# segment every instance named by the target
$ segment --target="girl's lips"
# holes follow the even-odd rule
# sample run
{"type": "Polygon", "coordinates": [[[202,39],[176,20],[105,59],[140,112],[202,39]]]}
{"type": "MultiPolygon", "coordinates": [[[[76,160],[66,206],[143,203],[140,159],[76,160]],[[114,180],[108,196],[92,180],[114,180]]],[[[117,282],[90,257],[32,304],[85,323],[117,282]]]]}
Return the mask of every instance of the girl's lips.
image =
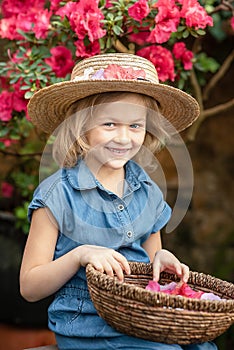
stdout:
{"type": "Polygon", "coordinates": [[[116,148],[106,147],[110,152],[120,155],[126,154],[130,149],[129,148],[125,149],[127,148],[124,149],[120,148],[116,148]]]}

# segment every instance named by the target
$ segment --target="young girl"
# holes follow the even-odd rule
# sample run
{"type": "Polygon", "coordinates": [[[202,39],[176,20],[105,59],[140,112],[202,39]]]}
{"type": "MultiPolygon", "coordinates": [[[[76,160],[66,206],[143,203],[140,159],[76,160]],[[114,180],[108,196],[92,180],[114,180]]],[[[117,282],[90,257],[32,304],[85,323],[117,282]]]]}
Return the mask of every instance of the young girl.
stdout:
{"type": "Polygon", "coordinates": [[[186,283],[190,270],[172,254],[161,246],[160,229],[168,222],[171,212],[158,187],[138,163],[132,160],[133,157],[147,161],[147,151],[154,153],[163,146],[170,130],[170,125],[179,131],[187,127],[198,117],[199,111],[197,102],[189,95],[175,88],[159,84],[155,68],[149,61],[134,55],[122,54],[106,54],[92,57],[79,62],[75,67],[72,74],[71,81],[54,84],[37,92],[30,101],[28,109],[32,122],[46,132],[52,133],[57,127],[53,149],[53,156],[61,168],[41,183],[35,192],[33,199],[29,207],[30,230],[22,262],[20,277],[21,293],[28,301],[36,301],[53,294],[54,300],[48,309],[49,321],[49,328],[55,333],[58,346],[60,350],[85,349],[106,349],[213,350],[217,347],[212,343],[182,346],[152,342],[119,333],[99,317],[91,301],[87,287],[85,268],[89,262],[98,270],[111,276],[115,274],[120,281],[124,281],[124,273],[131,273],[128,261],[153,262],[153,278],[158,281],[160,272],[164,270],[175,273],[186,283]]]}

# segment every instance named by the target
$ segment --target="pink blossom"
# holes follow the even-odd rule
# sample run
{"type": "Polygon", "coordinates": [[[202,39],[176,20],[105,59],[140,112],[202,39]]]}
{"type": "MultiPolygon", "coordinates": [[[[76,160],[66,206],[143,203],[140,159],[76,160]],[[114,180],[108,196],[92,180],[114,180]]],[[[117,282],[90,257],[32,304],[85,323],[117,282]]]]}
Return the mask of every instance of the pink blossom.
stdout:
{"type": "MultiPolygon", "coordinates": [[[[137,33],[132,32],[134,33],[129,34],[128,39],[129,37],[130,42],[133,42],[141,46],[145,45],[146,42],[150,34],[149,27],[149,26],[145,27],[141,27],[137,29],[139,29],[139,32],[137,33]]],[[[130,26],[129,31],[130,33],[133,30],[130,26]]]]}
{"type": "Polygon", "coordinates": [[[1,192],[3,197],[7,198],[11,198],[13,194],[14,188],[12,185],[7,182],[2,182],[1,187],[1,192]]]}
{"type": "Polygon", "coordinates": [[[24,90],[20,90],[20,82],[17,82],[19,83],[13,85],[14,91],[12,92],[13,96],[12,101],[12,109],[18,112],[24,111],[25,113],[27,109],[27,105],[28,101],[24,98],[25,92],[24,90]]]}
{"type": "Polygon", "coordinates": [[[170,20],[166,21],[168,22],[162,22],[157,24],[155,27],[150,33],[149,37],[147,38],[147,42],[154,43],[163,43],[169,40],[171,33],[175,31],[174,28],[174,22],[170,20]]]}
{"type": "Polygon", "coordinates": [[[3,89],[7,89],[9,88],[9,84],[8,80],[6,76],[2,77],[4,76],[0,76],[0,87],[1,91],[3,89]]]}
{"type": "Polygon", "coordinates": [[[72,29],[77,35],[79,40],[83,40],[87,35],[91,43],[98,39],[102,37],[107,33],[102,28],[101,20],[105,18],[101,11],[98,7],[98,0],[80,0],[79,3],[69,2],[61,9],[56,13],[63,17],[66,15],[68,18],[72,29]]]}
{"type": "Polygon", "coordinates": [[[110,64],[104,71],[104,78],[107,79],[133,79],[142,78],[144,79],[146,75],[145,71],[141,69],[137,70],[132,69],[134,68],[128,67],[130,68],[125,68],[116,64],[110,64]]]}
{"type": "MultiPolygon", "coordinates": [[[[31,7],[31,4],[29,7],[24,9],[24,11],[20,10],[18,14],[14,14],[10,17],[4,18],[0,21],[0,37],[5,38],[12,40],[19,40],[23,37],[16,31],[19,29],[25,32],[28,32],[32,30],[35,34],[37,39],[42,38],[46,38],[47,32],[49,28],[50,23],[50,19],[52,12],[42,8],[37,9],[36,7],[31,7]]],[[[39,4],[40,6],[40,1],[39,4]]]]}
{"type": "Polygon", "coordinates": [[[31,12],[29,13],[19,13],[19,14],[16,19],[16,25],[17,29],[21,29],[22,31],[27,32],[31,31],[34,23],[35,23],[36,19],[36,13],[31,12]]]}
{"type": "Polygon", "coordinates": [[[183,64],[185,70],[191,70],[193,65],[192,60],[194,56],[192,51],[186,49],[185,43],[183,42],[178,42],[174,44],[173,51],[172,49],[173,54],[177,60],[181,60],[183,64]]]}
{"type": "Polygon", "coordinates": [[[0,120],[4,122],[7,122],[11,120],[12,119],[13,101],[13,93],[5,90],[1,92],[0,97],[1,104],[0,105],[0,120]]]}
{"type": "Polygon", "coordinates": [[[35,20],[35,24],[33,28],[33,32],[34,32],[37,39],[45,39],[50,26],[50,20],[52,13],[52,11],[48,11],[48,9],[38,11],[35,20]]]}
{"type": "Polygon", "coordinates": [[[128,12],[129,16],[133,18],[135,20],[140,22],[149,14],[150,10],[148,5],[148,1],[144,0],[138,0],[138,1],[133,4],[133,5],[128,8],[128,12]]]}
{"type": "Polygon", "coordinates": [[[51,0],[50,3],[50,9],[55,12],[59,9],[60,5],[60,1],[62,0],[51,0]]]}
{"type": "Polygon", "coordinates": [[[234,16],[233,16],[230,21],[231,26],[234,31],[234,16]]]}
{"type": "Polygon", "coordinates": [[[17,140],[14,140],[6,138],[0,138],[0,143],[3,143],[5,147],[10,147],[12,144],[17,143],[17,140]]]}
{"type": "Polygon", "coordinates": [[[94,55],[96,55],[100,53],[100,45],[98,40],[96,40],[88,45],[85,46],[83,40],[78,40],[78,41],[74,43],[77,49],[76,50],[76,56],[79,57],[85,58],[90,57],[94,55]]]}
{"type": "Polygon", "coordinates": [[[34,0],[32,3],[32,0],[3,0],[1,6],[3,17],[8,18],[14,16],[18,16],[16,15],[24,13],[33,11],[35,12],[40,9],[43,9],[45,4],[45,0],[34,0]]]}
{"type": "Polygon", "coordinates": [[[76,11],[77,7],[77,3],[73,2],[74,1],[71,1],[67,2],[64,6],[59,8],[56,12],[56,15],[60,16],[63,20],[65,16],[70,20],[70,17],[71,19],[73,13],[76,11]]]}
{"type": "Polygon", "coordinates": [[[45,59],[45,61],[52,69],[55,73],[57,77],[66,77],[67,74],[71,73],[72,67],[73,69],[74,63],[72,58],[72,54],[70,50],[63,46],[58,46],[51,49],[50,52],[52,56],[48,58],[45,59]]]}
{"type": "Polygon", "coordinates": [[[113,6],[113,5],[111,0],[106,0],[105,8],[109,8],[113,6]]]}
{"type": "Polygon", "coordinates": [[[175,0],[158,0],[156,4],[154,5],[158,10],[158,14],[157,14],[155,19],[156,23],[158,23],[162,21],[166,21],[169,19],[174,19],[177,23],[180,17],[179,9],[176,5],[175,0]]]}
{"type": "Polygon", "coordinates": [[[206,28],[207,25],[212,26],[213,26],[213,21],[212,17],[207,14],[204,8],[204,7],[201,6],[197,0],[179,0],[179,1],[182,5],[182,10],[181,8],[180,16],[185,19],[186,24],[188,27],[192,27],[196,29],[196,30],[200,28],[202,29],[206,28]]]}
{"type": "Polygon", "coordinates": [[[158,73],[159,80],[163,82],[167,80],[169,80],[174,81],[175,77],[174,67],[174,63],[172,55],[170,51],[165,48],[161,46],[152,45],[141,49],[136,52],[136,54],[149,60],[154,64],[158,73]]]}
{"type": "Polygon", "coordinates": [[[153,6],[158,9],[158,13],[155,18],[155,27],[151,32],[149,37],[146,41],[153,43],[163,43],[169,40],[170,37],[172,32],[176,32],[178,26],[180,21],[180,13],[179,8],[175,5],[175,1],[173,0],[158,0],[158,2],[153,6]]]}
{"type": "Polygon", "coordinates": [[[18,40],[22,39],[22,37],[17,31],[17,25],[16,27],[17,21],[17,17],[15,16],[13,16],[9,18],[4,18],[0,20],[0,36],[1,38],[5,38],[11,40],[18,40]]]}

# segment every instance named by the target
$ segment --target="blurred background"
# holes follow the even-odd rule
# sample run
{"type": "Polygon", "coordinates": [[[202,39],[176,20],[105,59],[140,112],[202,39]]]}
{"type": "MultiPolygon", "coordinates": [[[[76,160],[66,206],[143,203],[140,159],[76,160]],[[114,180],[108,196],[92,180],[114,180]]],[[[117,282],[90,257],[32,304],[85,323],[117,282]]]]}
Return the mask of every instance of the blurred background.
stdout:
{"type": "MultiPolygon", "coordinates": [[[[116,1],[113,6],[111,1],[89,1],[90,8],[85,9],[84,1],[56,1],[2,0],[0,11],[0,196],[0,350],[16,350],[55,343],[54,336],[47,328],[47,308],[51,298],[35,303],[27,303],[19,294],[19,272],[22,255],[28,232],[27,206],[38,183],[40,159],[48,136],[33,127],[27,115],[26,106],[31,95],[40,88],[65,79],[69,79],[72,68],[75,62],[85,57],[103,52],[128,52],[141,55],[151,60],[160,73],[159,78],[161,82],[178,87],[192,94],[199,102],[201,109],[201,116],[195,124],[181,134],[191,157],[194,175],[194,184],[191,202],[181,223],[170,233],[162,232],[163,246],[172,251],[195,271],[203,272],[234,283],[234,136],[234,96],[233,92],[234,64],[234,40],[233,1],[211,0],[194,2],[190,7],[196,11],[191,15],[185,5],[190,4],[186,0],[171,4],[178,7],[176,29],[167,37],[155,32],[161,22],[172,18],[164,11],[164,20],[160,19],[161,8],[156,6],[157,1],[116,1]],[[85,18],[87,13],[95,14],[95,29],[92,33],[90,27],[83,37],[73,22],[70,9],[79,17],[85,18]],[[192,17],[197,23],[189,23],[192,17]]],[[[173,207],[178,193],[178,179],[176,167],[166,148],[157,157],[165,175],[167,183],[166,201],[173,207]]],[[[234,326],[215,340],[220,350],[234,350],[234,326]]],[[[154,180],[158,180],[156,174],[151,174],[154,180]]]]}

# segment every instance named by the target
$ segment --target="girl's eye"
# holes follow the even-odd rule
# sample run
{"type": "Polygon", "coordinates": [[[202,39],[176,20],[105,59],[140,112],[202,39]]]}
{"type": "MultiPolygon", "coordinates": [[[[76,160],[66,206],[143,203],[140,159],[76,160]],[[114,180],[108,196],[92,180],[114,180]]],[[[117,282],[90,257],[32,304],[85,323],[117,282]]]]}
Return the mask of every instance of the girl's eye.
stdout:
{"type": "Polygon", "coordinates": [[[142,125],[138,124],[134,123],[136,124],[131,124],[130,127],[134,129],[140,128],[141,126],[142,125]]]}
{"type": "Polygon", "coordinates": [[[107,123],[102,124],[107,127],[114,127],[115,125],[115,124],[111,122],[107,122],[107,123]]]}

